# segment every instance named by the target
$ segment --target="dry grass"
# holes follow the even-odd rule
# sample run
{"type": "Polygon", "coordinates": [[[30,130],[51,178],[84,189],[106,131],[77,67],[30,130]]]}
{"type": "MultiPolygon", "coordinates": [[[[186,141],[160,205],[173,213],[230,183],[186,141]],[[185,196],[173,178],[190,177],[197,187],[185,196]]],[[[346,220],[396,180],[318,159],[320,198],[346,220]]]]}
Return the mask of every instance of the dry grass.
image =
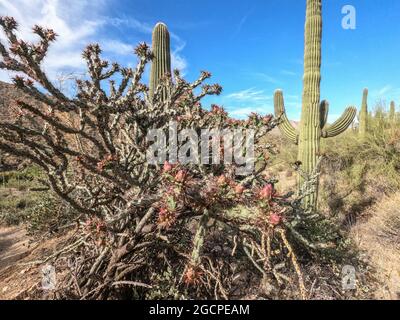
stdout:
{"type": "Polygon", "coordinates": [[[365,220],[353,226],[351,233],[352,237],[367,256],[367,258],[376,270],[376,276],[381,283],[375,294],[376,299],[400,299],[400,209],[399,205],[400,201],[400,193],[397,193],[392,196],[385,198],[367,211],[369,215],[365,220]]]}

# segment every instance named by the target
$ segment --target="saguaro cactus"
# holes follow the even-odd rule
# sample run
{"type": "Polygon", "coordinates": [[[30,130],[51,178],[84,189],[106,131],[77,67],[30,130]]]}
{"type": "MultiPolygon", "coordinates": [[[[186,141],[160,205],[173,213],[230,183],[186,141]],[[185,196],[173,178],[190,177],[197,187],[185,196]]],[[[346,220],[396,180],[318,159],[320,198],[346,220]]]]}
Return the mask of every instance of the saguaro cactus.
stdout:
{"type": "Polygon", "coordinates": [[[368,98],[368,90],[366,87],[363,92],[362,104],[359,116],[359,135],[360,133],[361,137],[365,137],[367,133],[368,129],[368,106],[367,102],[368,98]]]}
{"type": "MultiPolygon", "coordinates": [[[[275,113],[281,120],[279,127],[285,136],[298,145],[298,159],[301,163],[301,167],[304,173],[311,174],[317,165],[317,159],[320,149],[320,137],[324,138],[333,137],[345,131],[353,121],[356,114],[356,108],[352,107],[347,108],[343,115],[330,126],[326,127],[329,105],[327,101],[320,102],[320,82],[322,25],[322,16],[321,11],[322,7],[321,0],[307,0],[305,32],[304,70],[302,102],[302,111],[299,132],[292,126],[285,113],[283,94],[281,90],[276,91],[274,97],[275,113]]],[[[315,209],[317,204],[318,185],[316,185],[316,192],[304,198],[303,204],[305,208],[315,209]]],[[[303,181],[302,175],[298,178],[300,187],[303,181]]]]}
{"type": "MultiPolygon", "coordinates": [[[[158,22],[153,30],[152,37],[152,51],[154,56],[152,62],[151,67],[149,92],[152,98],[159,84],[161,79],[167,75],[171,75],[171,64],[170,41],[170,36],[167,27],[164,23],[158,22]]],[[[164,98],[166,95],[165,89],[162,94],[164,98]]]]}
{"type": "Polygon", "coordinates": [[[396,117],[395,102],[393,101],[391,101],[390,105],[389,118],[391,122],[394,122],[396,117]]]}

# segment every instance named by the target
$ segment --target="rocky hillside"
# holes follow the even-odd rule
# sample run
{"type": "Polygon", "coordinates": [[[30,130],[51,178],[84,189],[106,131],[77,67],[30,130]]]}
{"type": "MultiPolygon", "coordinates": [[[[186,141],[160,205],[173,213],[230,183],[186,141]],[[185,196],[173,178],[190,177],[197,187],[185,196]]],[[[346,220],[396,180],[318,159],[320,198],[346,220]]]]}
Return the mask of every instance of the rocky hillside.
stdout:
{"type": "MultiPolygon", "coordinates": [[[[32,99],[12,84],[0,81],[0,121],[4,121],[13,117],[12,111],[12,107],[16,100],[23,100],[27,102],[32,102],[32,99]]],[[[0,171],[14,169],[20,165],[21,161],[12,156],[5,154],[0,151],[0,171]]]]}

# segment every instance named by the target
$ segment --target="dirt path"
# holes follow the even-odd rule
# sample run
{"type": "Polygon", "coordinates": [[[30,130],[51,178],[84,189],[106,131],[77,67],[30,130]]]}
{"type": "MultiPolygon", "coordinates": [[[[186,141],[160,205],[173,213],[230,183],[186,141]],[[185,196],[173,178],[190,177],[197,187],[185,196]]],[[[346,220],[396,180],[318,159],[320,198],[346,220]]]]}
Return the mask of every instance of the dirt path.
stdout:
{"type": "Polygon", "coordinates": [[[3,269],[14,264],[19,260],[29,255],[29,238],[26,233],[25,229],[22,227],[0,227],[0,274],[3,269]]]}
{"type": "Polygon", "coordinates": [[[24,299],[23,294],[36,285],[39,280],[38,272],[37,268],[26,268],[18,264],[26,259],[32,252],[32,244],[28,235],[27,235],[24,227],[6,227],[0,226],[0,299],[24,299]]]}
{"type": "Polygon", "coordinates": [[[59,235],[53,238],[37,241],[35,241],[28,236],[24,227],[5,227],[0,225],[0,300],[25,299],[44,299],[46,293],[32,295],[32,292],[41,292],[42,270],[43,265],[39,264],[33,264],[30,262],[41,260],[57,251],[62,244],[67,240],[69,234],[59,235]]]}

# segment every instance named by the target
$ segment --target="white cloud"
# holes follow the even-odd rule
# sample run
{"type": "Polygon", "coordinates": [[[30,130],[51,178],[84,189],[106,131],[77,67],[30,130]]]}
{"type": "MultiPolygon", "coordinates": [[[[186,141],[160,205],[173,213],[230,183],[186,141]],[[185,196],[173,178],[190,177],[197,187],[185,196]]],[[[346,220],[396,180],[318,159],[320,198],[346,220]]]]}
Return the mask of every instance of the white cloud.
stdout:
{"type": "Polygon", "coordinates": [[[220,97],[220,104],[224,105],[229,113],[231,117],[241,118],[245,118],[253,112],[264,114],[272,112],[273,109],[272,104],[272,95],[266,94],[264,90],[258,90],[254,88],[250,88],[240,91],[231,93],[220,97]]]}
{"type": "MultiPolygon", "coordinates": [[[[101,13],[101,2],[96,1],[96,5],[88,1],[83,0],[71,0],[67,2],[56,0],[11,0],[0,0],[0,10],[3,15],[13,16],[19,22],[18,35],[25,40],[31,41],[37,39],[33,33],[31,28],[36,24],[54,29],[58,35],[58,39],[50,48],[47,56],[44,61],[43,66],[52,79],[60,72],[67,69],[80,71],[84,69],[84,62],[81,58],[81,53],[86,44],[93,39],[97,31],[104,22],[96,16],[101,13]]],[[[5,39],[3,33],[1,38],[5,39]]]]}
{"type": "Polygon", "coordinates": [[[230,99],[237,100],[250,103],[251,102],[256,102],[269,101],[273,98],[272,97],[265,94],[264,90],[257,90],[254,88],[250,88],[248,89],[226,95],[226,99],[230,99]]]}
{"type": "Polygon", "coordinates": [[[273,107],[269,106],[266,106],[262,107],[250,107],[236,108],[229,111],[229,115],[235,118],[245,118],[249,116],[252,113],[266,114],[273,107]]]}
{"type": "Polygon", "coordinates": [[[119,55],[132,55],[134,51],[134,45],[128,44],[118,40],[108,40],[102,42],[101,45],[102,50],[119,55]]]}
{"type": "Polygon", "coordinates": [[[173,34],[172,38],[179,43],[176,48],[172,51],[171,56],[171,66],[173,70],[176,69],[180,71],[182,76],[186,75],[188,65],[187,61],[180,53],[184,48],[187,45],[180,38],[173,34]]]}
{"type": "MultiPolygon", "coordinates": [[[[117,39],[113,39],[105,33],[105,28],[121,28],[126,32],[134,31],[138,33],[146,34],[147,40],[152,31],[153,26],[130,17],[107,17],[108,9],[113,0],[98,0],[94,1],[86,0],[0,0],[0,11],[3,16],[13,16],[19,23],[18,34],[23,40],[32,41],[38,38],[32,32],[32,27],[36,24],[53,29],[58,35],[57,41],[52,44],[42,66],[52,80],[57,78],[59,74],[69,72],[82,73],[85,69],[85,63],[80,55],[88,43],[98,42],[103,49],[105,58],[112,56],[113,60],[125,62],[127,55],[131,55],[134,60],[133,50],[137,43],[129,44],[117,39]]],[[[188,64],[182,53],[186,43],[177,36],[171,32],[172,46],[172,66],[181,70],[184,75],[188,64]]],[[[0,79],[9,81],[9,74],[0,69],[0,79]]],[[[4,39],[4,34],[0,31],[0,39],[4,39]]]]}
{"type": "MultiPolygon", "coordinates": [[[[231,116],[235,117],[244,118],[253,112],[264,114],[273,113],[273,93],[269,94],[262,90],[254,88],[247,89],[231,93],[221,96],[218,102],[222,105],[225,106],[231,116]]],[[[301,98],[297,95],[285,94],[285,105],[287,113],[295,119],[299,117],[299,113],[301,109],[301,98]]]]}

